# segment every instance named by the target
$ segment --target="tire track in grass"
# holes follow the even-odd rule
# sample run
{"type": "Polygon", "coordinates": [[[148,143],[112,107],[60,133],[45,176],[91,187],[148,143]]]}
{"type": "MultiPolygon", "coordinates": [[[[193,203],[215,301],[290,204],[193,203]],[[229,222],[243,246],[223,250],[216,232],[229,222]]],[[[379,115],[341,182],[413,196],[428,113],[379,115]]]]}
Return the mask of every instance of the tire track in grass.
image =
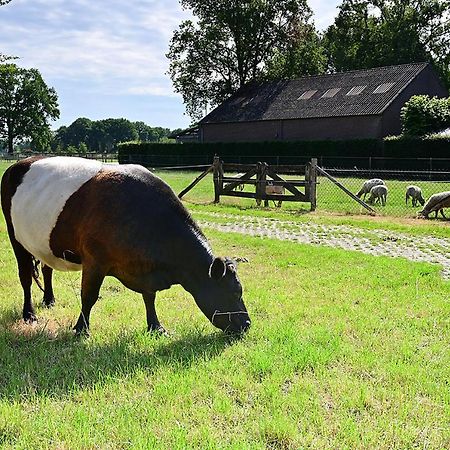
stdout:
{"type": "Polygon", "coordinates": [[[412,261],[435,263],[443,266],[442,275],[445,279],[450,279],[450,239],[427,236],[413,236],[408,234],[378,229],[366,229],[345,225],[331,225],[302,222],[301,223],[281,220],[248,216],[237,216],[216,213],[202,212],[198,221],[201,226],[219,231],[230,233],[237,233],[260,237],[265,237],[314,245],[324,245],[330,247],[358,251],[371,255],[397,257],[402,257],[412,261]]]}

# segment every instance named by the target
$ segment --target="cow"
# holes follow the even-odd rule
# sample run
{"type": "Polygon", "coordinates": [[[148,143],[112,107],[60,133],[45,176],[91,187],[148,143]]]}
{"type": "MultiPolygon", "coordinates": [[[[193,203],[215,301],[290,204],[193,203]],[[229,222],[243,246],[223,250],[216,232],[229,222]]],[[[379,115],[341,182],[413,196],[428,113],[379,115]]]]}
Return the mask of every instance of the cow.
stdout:
{"type": "Polygon", "coordinates": [[[142,294],[145,305],[148,331],[166,333],[158,319],[155,307],[155,294],[178,283],[190,293],[200,309],[213,325],[226,332],[242,333],[250,327],[250,319],[242,298],[242,286],[238,277],[235,263],[227,258],[215,257],[205,236],[169,186],[159,178],[140,165],[111,165],[76,157],[39,157],[21,160],[7,169],[1,181],[1,201],[10,240],[17,260],[19,276],[24,295],[23,318],[27,323],[37,321],[31,298],[32,279],[37,280],[36,265],[41,261],[44,286],[43,304],[50,307],[55,301],[52,286],[52,273],[54,269],[64,271],[81,270],[81,312],[74,329],[77,335],[88,334],[91,309],[98,298],[101,285],[106,276],[116,277],[127,288],[142,294]]]}

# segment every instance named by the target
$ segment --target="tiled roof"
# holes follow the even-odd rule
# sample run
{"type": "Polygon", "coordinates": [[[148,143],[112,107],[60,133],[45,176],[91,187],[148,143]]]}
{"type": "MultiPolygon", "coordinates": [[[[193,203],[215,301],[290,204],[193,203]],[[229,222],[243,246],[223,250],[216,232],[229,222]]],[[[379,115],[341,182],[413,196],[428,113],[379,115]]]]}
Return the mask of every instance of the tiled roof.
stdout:
{"type": "Polygon", "coordinates": [[[424,63],[413,63],[395,66],[391,66],[332,74],[299,78],[300,79],[252,83],[245,86],[206,116],[200,123],[237,122],[345,116],[376,115],[381,114],[392,101],[428,64],[424,63]]]}

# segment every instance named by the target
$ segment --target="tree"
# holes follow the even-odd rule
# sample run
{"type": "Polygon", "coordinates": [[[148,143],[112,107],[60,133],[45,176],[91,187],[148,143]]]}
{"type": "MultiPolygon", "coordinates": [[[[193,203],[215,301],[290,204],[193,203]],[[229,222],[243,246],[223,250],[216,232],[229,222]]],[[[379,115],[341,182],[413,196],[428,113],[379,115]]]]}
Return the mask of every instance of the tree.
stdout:
{"type": "Polygon", "coordinates": [[[14,64],[1,64],[0,69],[0,137],[7,138],[9,154],[13,152],[13,145],[16,140],[28,137],[42,144],[50,137],[48,120],[59,118],[57,95],[54,89],[48,87],[37,69],[26,69],[20,68],[14,64]]]}
{"type": "Polygon", "coordinates": [[[271,79],[290,79],[302,76],[323,74],[326,70],[327,66],[327,61],[324,49],[320,38],[314,26],[306,23],[307,24],[299,24],[291,34],[286,49],[276,51],[273,58],[268,62],[267,69],[266,78],[271,79]]]}
{"type": "Polygon", "coordinates": [[[82,143],[86,143],[89,142],[93,123],[90,119],[82,117],[77,119],[71,124],[67,127],[62,128],[60,133],[58,129],[57,135],[61,137],[61,142],[64,147],[70,146],[77,147],[82,143]]]}
{"type": "Polygon", "coordinates": [[[311,17],[312,13],[305,0],[180,0],[183,7],[191,10],[197,18],[195,22],[191,20],[183,21],[172,37],[167,56],[170,61],[169,72],[176,92],[182,95],[188,114],[195,119],[201,118],[207,106],[215,106],[246,83],[263,75],[267,65],[275,55],[283,54],[291,43],[292,33],[302,24],[307,24],[311,17]]]}
{"type": "Polygon", "coordinates": [[[339,71],[423,61],[428,61],[433,63],[450,87],[450,16],[450,1],[444,0],[344,0],[340,6],[340,11],[334,23],[325,32],[324,41],[331,69],[339,71]]]}
{"type": "Polygon", "coordinates": [[[120,142],[132,141],[138,139],[138,135],[136,130],[132,122],[131,123],[128,119],[122,118],[117,119],[111,118],[100,121],[103,125],[105,133],[103,143],[103,151],[109,151],[115,148],[116,144],[120,142]]]}

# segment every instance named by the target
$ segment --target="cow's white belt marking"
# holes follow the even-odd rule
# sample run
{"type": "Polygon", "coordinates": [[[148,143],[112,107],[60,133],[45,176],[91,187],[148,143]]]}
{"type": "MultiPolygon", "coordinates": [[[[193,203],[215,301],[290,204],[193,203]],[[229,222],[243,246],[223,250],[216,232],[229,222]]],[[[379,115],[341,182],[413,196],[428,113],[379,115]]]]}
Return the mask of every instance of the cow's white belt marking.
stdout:
{"type": "Polygon", "coordinates": [[[55,269],[64,271],[81,269],[81,265],[71,263],[55,256],[50,249],[50,235],[64,206],[71,195],[100,171],[103,166],[100,162],[74,157],[53,157],[40,160],[32,163],[12,199],[11,210],[11,216],[16,240],[37,259],[43,263],[55,269]]]}

